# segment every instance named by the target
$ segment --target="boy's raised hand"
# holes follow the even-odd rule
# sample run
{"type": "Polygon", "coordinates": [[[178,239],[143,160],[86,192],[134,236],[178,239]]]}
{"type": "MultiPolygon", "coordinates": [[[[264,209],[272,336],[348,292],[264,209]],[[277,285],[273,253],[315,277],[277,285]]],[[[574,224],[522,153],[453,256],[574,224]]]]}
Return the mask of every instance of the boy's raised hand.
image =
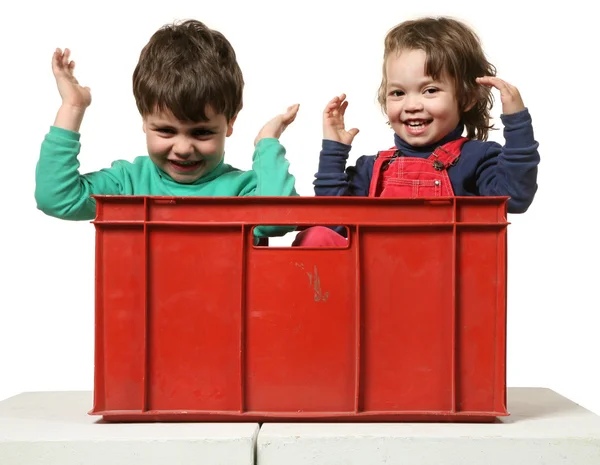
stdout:
{"type": "Polygon", "coordinates": [[[55,77],[58,89],[62,99],[63,105],[83,109],[87,108],[91,103],[91,92],[89,87],[82,87],[77,80],[74,75],[75,62],[69,60],[70,52],[68,48],[63,51],[57,47],[52,58],[52,70],[55,77]]]}
{"type": "Polygon", "coordinates": [[[359,129],[353,128],[347,131],[345,130],[344,117],[345,111],[348,105],[348,101],[346,100],[346,96],[343,92],[341,95],[333,98],[327,105],[323,114],[323,138],[326,139],[336,141],[350,146],[354,138],[359,133],[359,129]]]}
{"type": "Polygon", "coordinates": [[[287,108],[286,112],[278,115],[265,124],[256,137],[254,143],[255,146],[262,138],[274,138],[278,139],[285,130],[289,124],[291,124],[295,119],[299,108],[299,104],[295,104],[287,108]]]}
{"type": "Polygon", "coordinates": [[[506,115],[516,113],[525,109],[524,103],[518,90],[516,87],[508,83],[497,77],[489,76],[481,77],[476,79],[477,83],[495,88],[500,91],[502,106],[502,113],[506,115]]]}

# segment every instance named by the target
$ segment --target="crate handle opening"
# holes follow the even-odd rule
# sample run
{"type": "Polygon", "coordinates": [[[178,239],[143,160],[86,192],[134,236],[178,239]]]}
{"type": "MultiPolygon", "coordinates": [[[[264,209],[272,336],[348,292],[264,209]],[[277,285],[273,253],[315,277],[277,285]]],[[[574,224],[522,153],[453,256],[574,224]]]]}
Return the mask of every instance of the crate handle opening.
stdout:
{"type": "MultiPolygon", "coordinates": [[[[316,248],[319,249],[348,249],[351,243],[351,228],[347,226],[302,225],[282,236],[276,237],[263,238],[254,241],[253,247],[259,249],[273,248],[298,249],[316,248]],[[294,235],[293,239],[290,238],[294,235]]],[[[267,228],[290,228],[290,226],[285,226],[269,225],[267,228]]],[[[259,225],[251,227],[251,233],[253,236],[255,228],[266,228],[259,225]]]]}

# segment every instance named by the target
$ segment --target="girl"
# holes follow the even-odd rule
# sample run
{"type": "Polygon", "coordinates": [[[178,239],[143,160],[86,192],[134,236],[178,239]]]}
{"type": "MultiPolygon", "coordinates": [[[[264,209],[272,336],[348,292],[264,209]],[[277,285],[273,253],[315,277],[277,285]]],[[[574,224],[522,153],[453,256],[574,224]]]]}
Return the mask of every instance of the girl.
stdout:
{"type": "MultiPolygon", "coordinates": [[[[394,133],[394,146],[377,154],[358,157],[355,167],[345,167],[353,139],[360,131],[356,128],[345,130],[344,116],[348,105],[345,94],[333,98],[326,106],[323,117],[323,140],[318,170],[314,183],[316,196],[423,197],[452,196],[509,196],[508,213],[524,213],[531,204],[537,189],[538,145],[534,138],[531,117],[516,88],[495,76],[495,67],[487,61],[478,36],[469,28],[457,20],[441,17],[406,21],[393,28],[386,36],[382,77],[378,99],[394,133]],[[487,141],[492,103],[491,87],[498,89],[501,95],[505,145],[487,141]]],[[[293,244],[307,246],[345,245],[345,239],[332,229],[318,226],[301,231],[293,244]]],[[[338,228],[342,235],[345,228],[338,228]]]]}

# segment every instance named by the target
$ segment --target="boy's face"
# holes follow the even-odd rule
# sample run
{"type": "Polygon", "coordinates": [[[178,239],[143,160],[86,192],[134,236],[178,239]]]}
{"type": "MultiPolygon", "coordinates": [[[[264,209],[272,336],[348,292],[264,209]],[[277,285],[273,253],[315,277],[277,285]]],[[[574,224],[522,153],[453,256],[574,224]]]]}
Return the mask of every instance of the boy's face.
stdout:
{"type": "Polygon", "coordinates": [[[170,111],[156,112],[144,117],[143,129],[146,135],[147,147],[149,155],[158,168],[165,172],[177,182],[187,184],[192,183],[213,170],[222,160],[224,153],[225,139],[232,134],[235,117],[229,122],[224,114],[215,114],[211,108],[207,106],[205,114],[208,118],[207,122],[192,123],[179,121],[170,111]]]}
{"type": "Polygon", "coordinates": [[[409,144],[415,146],[424,146],[436,143],[456,128],[460,120],[459,106],[456,98],[454,84],[451,79],[444,75],[435,81],[425,74],[426,54],[423,50],[404,50],[399,54],[392,54],[388,57],[386,65],[387,84],[386,91],[386,114],[392,127],[398,136],[409,144]]]}

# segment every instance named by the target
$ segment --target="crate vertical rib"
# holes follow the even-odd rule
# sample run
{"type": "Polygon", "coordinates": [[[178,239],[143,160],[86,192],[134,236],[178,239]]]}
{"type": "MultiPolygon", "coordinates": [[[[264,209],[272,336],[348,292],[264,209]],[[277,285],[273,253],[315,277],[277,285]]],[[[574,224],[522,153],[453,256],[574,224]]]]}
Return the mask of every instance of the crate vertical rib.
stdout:
{"type": "Polygon", "coordinates": [[[241,238],[242,244],[241,251],[241,255],[240,298],[240,317],[239,326],[240,330],[239,351],[239,371],[240,401],[239,412],[242,413],[246,411],[246,366],[246,359],[245,361],[246,352],[245,348],[246,344],[246,318],[247,314],[246,307],[247,301],[246,297],[247,283],[247,274],[246,270],[247,264],[247,249],[248,233],[248,228],[252,232],[252,227],[249,228],[245,225],[241,225],[241,238]]]}
{"type": "Polygon", "coordinates": [[[150,357],[149,353],[150,349],[149,338],[150,327],[149,295],[150,290],[149,275],[149,233],[148,228],[149,214],[149,199],[144,196],[143,204],[144,212],[143,235],[143,243],[144,256],[142,261],[143,271],[143,281],[145,288],[143,294],[143,310],[144,314],[143,323],[143,332],[144,336],[143,347],[143,369],[142,392],[142,404],[141,408],[143,412],[148,410],[149,401],[148,397],[149,393],[149,371],[150,357]]]}
{"type": "Polygon", "coordinates": [[[493,404],[496,411],[502,411],[506,409],[506,348],[507,326],[507,287],[508,283],[507,278],[508,255],[507,250],[507,199],[502,205],[502,216],[499,223],[505,223],[501,228],[500,240],[498,245],[497,272],[500,279],[498,280],[503,286],[502,292],[497,292],[498,297],[494,333],[498,339],[495,345],[494,362],[496,369],[494,374],[493,389],[493,404]],[[502,406],[498,409],[498,397],[500,388],[502,396],[502,406]],[[499,360],[505,361],[500,364],[499,360]]]}
{"type": "Polygon", "coordinates": [[[456,414],[457,408],[457,332],[458,328],[457,321],[457,268],[458,264],[457,255],[457,220],[457,199],[453,199],[452,206],[452,262],[451,266],[452,270],[451,287],[451,307],[452,323],[451,328],[452,334],[451,339],[452,343],[451,352],[452,356],[451,365],[451,412],[456,414]]]}
{"type": "Polygon", "coordinates": [[[106,370],[104,362],[105,343],[104,330],[105,325],[104,318],[105,313],[103,295],[104,277],[103,266],[104,260],[101,259],[103,252],[103,245],[104,225],[100,224],[98,220],[103,218],[102,203],[97,202],[96,224],[95,265],[95,324],[94,333],[95,337],[94,370],[94,410],[102,410],[106,409],[106,370]]]}
{"type": "Polygon", "coordinates": [[[354,246],[355,250],[355,276],[356,280],[355,287],[355,380],[354,409],[355,413],[360,412],[361,408],[360,402],[361,398],[361,359],[361,339],[362,323],[361,298],[361,271],[360,248],[360,228],[356,224],[353,228],[355,231],[353,243],[350,243],[350,247],[354,246]]]}

